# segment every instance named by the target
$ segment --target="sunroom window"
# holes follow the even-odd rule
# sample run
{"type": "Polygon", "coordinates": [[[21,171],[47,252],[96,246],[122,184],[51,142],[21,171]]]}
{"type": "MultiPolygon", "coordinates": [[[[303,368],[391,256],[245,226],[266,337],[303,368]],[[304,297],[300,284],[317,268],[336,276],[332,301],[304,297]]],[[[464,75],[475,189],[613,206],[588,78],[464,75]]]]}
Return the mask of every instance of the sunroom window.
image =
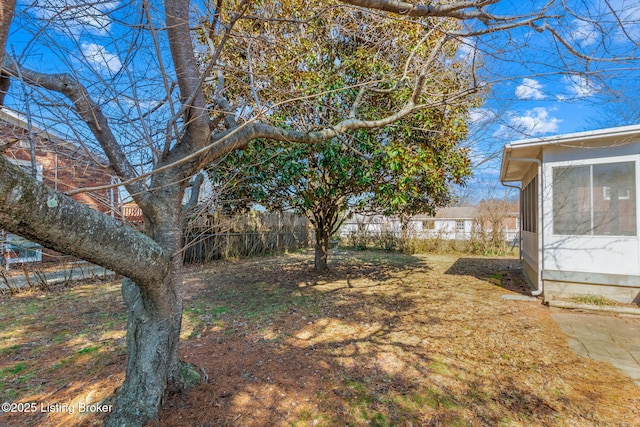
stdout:
{"type": "Polygon", "coordinates": [[[631,236],[637,235],[636,212],[636,193],[635,162],[620,162],[613,163],[553,168],[553,233],[559,235],[608,235],[631,236]]]}

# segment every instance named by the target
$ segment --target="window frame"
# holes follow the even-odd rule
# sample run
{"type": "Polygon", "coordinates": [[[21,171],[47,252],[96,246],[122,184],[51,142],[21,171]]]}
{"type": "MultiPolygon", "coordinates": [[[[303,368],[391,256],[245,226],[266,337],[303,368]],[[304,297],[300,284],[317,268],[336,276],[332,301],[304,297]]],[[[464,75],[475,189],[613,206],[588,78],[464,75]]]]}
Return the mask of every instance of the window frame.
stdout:
{"type": "Polygon", "coordinates": [[[638,215],[640,206],[638,197],[640,176],[638,170],[640,162],[637,156],[621,156],[619,157],[606,157],[595,159],[594,158],[577,161],[567,162],[556,162],[547,165],[545,176],[551,184],[551,191],[545,197],[549,202],[550,207],[549,212],[551,219],[550,223],[551,229],[551,235],[559,237],[567,237],[578,238],[582,237],[589,238],[630,238],[637,239],[640,234],[640,223],[638,215]],[[596,191],[603,196],[603,200],[611,200],[606,197],[605,185],[602,190],[596,190],[594,183],[594,167],[598,167],[623,163],[633,163],[632,170],[634,174],[635,189],[631,198],[632,193],[630,187],[626,192],[619,200],[634,200],[635,205],[633,218],[635,222],[635,229],[633,234],[608,234],[596,232],[597,226],[595,219],[596,212],[594,208],[594,198],[596,195],[596,191]],[[556,232],[556,207],[554,203],[557,189],[556,183],[554,180],[554,172],[556,169],[577,168],[583,168],[587,167],[589,171],[588,191],[589,197],[589,209],[588,211],[590,219],[589,230],[585,233],[570,233],[556,232]]]}
{"type": "Polygon", "coordinates": [[[422,220],[422,226],[423,230],[435,230],[435,220],[433,219],[424,219],[426,220],[422,220]]]}
{"type": "Polygon", "coordinates": [[[538,233],[538,214],[539,216],[538,207],[539,194],[538,182],[539,178],[536,174],[524,187],[521,192],[520,206],[522,218],[520,226],[521,231],[525,232],[534,233],[538,233]]]}

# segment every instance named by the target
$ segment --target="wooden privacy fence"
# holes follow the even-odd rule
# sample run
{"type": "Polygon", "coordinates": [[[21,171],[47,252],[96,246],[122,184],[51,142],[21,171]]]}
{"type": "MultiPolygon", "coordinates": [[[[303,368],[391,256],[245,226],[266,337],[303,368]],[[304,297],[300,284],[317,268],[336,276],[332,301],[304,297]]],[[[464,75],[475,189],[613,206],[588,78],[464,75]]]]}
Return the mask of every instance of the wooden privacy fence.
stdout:
{"type": "Polygon", "coordinates": [[[229,217],[216,214],[202,215],[192,219],[185,229],[183,256],[185,263],[200,263],[232,257],[258,256],[273,253],[279,253],[297,249],[308,246],[309,242],[309,230],[308,221],[304,218],[291,213],[261,212],[252,211],[248,213],[229,217]]]}
{"type": "Polygon", "coordinates": [[[235,257],[259,256],[267,254],[284,252],[308,246],[308,231],[278,231],[231,233],[233,232],[216,234],[208,233],[186,234],[183,256],[185,263],[202,263],[214,260],[235,257]]]}

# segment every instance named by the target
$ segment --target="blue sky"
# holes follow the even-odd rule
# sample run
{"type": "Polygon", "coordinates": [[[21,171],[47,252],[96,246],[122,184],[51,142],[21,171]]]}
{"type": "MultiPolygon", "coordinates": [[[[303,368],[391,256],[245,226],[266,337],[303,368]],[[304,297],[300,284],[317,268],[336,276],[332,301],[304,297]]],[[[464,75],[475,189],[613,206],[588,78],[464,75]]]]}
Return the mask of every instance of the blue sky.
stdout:
{"type": "MultiPolygon", "coordinates": [[[[592,0],[587,2],[568,0],[566,4],[575,15],[557,7],[548,12],[557,14],[557,18],[543,21],[567,43],[567,47],[556,41],[548,31],[541,33],[527,27],[512,31],[508,37],[489,36],[478,41],[478,47],[488,57],[486,77],[492,84],[492,90],[483,111],[485,119],[499,113],[498,130],[493,135],[499,138],[522,138],[587,130],[593,127],[589,120],[609,108],[608,104],[617,99],[636,96],[640,69],[640,4],[634,0],[592,0]],[[626,22],[623,30],[619,24],[619,18],[626,22]],[[580,58],[574,52],[590,57],[590,59],[580,58]]],[[[495,12],[514,11],[525,14],[527,6],[544,4],[540,1],[520,2],[505,0],[495,5],[495,12]]]]}
{"type": "Polygon", "coordinates": [[[99,71],[117,72],[122,65],[119,58],[113,35],[117,27],[106,14],[118,8],[120,1],[84,2],[80,0],[40,0],[36,2],[18,1],[17,12],[7,46],[9,53],[14,46],[16,55],[23,60],[24,65],[38,69],[44,65],[49,72],[70,71],[80,64],[79,55],[89,59],[99,71]],[[69,53],[77,50],[75,56],[69,53]],[[89,4],[80,7],[84,3],[89,4]]]}
{"type": "MultiPolygon", "coordinates": [[[[468,50],[478,49],[485,64],[480,76],[491,86],[486,103],[471,114],[476,126],[468,143],[479,166],[470,187],[479,195],[488,187],[498,187],[499,157],[493,158],[505,143],[518,139],[594,129],[594,121],[616,106],[612,101],[637,98],[640,65],[636,61],[612,62],[585,62],[570,55],[567,49],[554,43],[549,33],[539,33],[529,27],[505,33],[490,34],[477,40],[468,40],[468,50]],[[604,90],[612,85],[616,94],[604,90]]],[[[86,81],[115,79],[124,85],[135,81],[140,105],[144,110],[152,107],[157,100],[159,80],[153,69],[159,67],[152,51],[136,51],[134,57],[128,53],[131,30],[106,16],[103,12],[112,12],[128,21],[142,19],[138,6],[116,0],[91,3],[78,0],[38,0],[37,4],[19,1],[19,11],[34,19],[16,19],[8,44],[8,54],[13,50],[27,67],[50,72],[70,71],[86,81]]],[[[563,11],[553,23],[573,49],[599,57],[636,55],[640,38],[640,6],[636,0],[593,0],[588,2],[568,0],[575,7],[576,17],[563,11]],[[625,32],[621,31],[615,18],[607,9],[608,5],[619,13],[620,17],[630,22],[625,32]]],[[[530,1],[502,0],[491,10],[496,13],[525,13],[527,9],[544,3],[537,0],[530,1]]],[[[119,92],[110,105],[121,110],[133,108],[133,101],[119,92]]],[[[18,98],[23,95],[14,88],[11,95],[18,98]]],[[[100,97],[111,98],[109,93],[98,93],[100,97]]],[[[132,139],[149,136],[133,134],[132,139]]]]}
{"type": "MultiPolygon", "coordinates": [[[[567,0],[566,4],[575,14],[560,9],[550,10],[558,17],[544,21],[562,37],[567,46],[554,40],[549,31],[541,33],[530,27],[524,27],[505,34],[490,34],[470,43],[468,49],[477,48],[486,63],[481,75],[491,88],[484,105],[472,112],[473,128],[468,144],[472,149],[477,167],[468,189],[460,191],[475,200],[488,196],[501,197],[506,190],[498,182],[502,146],[514,140],[568,133],[629,124],[622,115],[616,113],[625,102],[634,104],[632,100],[639,99],[640,63],[636,58],[640,57],[640,5],[637,1],[621,0],[592,0],[587,2],[567,0]],[[625,21],[624,29],[620,28],[618,18],[625,21]],[[576,51],[590,60],[576,56],[576,51]]],[[[494,13],[506,12],[524,14],[539,1],[523,2],[504,0],[493,8],[494,13]]]]}
{"type": "MultiPolygon", "coordinates": [[[[138,154],[132,155],[132,161],[141,171],[148,168],[151,153],[148,147],[165,141],[160,129],[164,130],[169,112],[166,103],[153,114],[145,118],[144,113],[164,102],[165,94],[158,57],[146,31],[139,31],[136,25],[144,22],[143,11],[138,2],[112,1],[99,0],[92,2],[81,0],[18,0],[18,7],[7,45],[7,53],[16,56],[25,67],[47,73],[70,73],[84,85],[106,114],[113,118],[110,122],[112,129],[132,154],[136,149],[138,154]]],[[[69,103],[60,94],[28,88],[28,96],[40,102],[31,103],[31,112],[35,120],[47,122],[48,130],[55,130],[60,136],[72,140],[81,140],[99,152],[93,137],[85,126],[68,126],[69,110],[60,106],[69,103]]],[[[25,112],[23,93],[18,82],[14,81],[6,103],[8,107],[25,112]]],[[[165,57],[169,50],[161,45],[160,50],[165,57]]]]}

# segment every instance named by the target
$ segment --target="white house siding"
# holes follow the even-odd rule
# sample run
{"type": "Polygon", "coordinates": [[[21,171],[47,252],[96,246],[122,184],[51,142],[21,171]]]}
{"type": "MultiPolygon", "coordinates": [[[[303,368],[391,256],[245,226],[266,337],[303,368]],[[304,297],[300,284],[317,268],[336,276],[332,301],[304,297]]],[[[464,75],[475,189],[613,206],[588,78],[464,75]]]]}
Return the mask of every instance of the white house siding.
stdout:
{"type": "Polygon", "coordinates": [[[573,272],[588,272],[593,273],[640,276],[640,241],[637,230],[640,221],[638,205],[638,179],[640,175],[640,142],[609,148],[572,149],[565,147],[548,147],[544,154],[544,178],[548,188],[553,179],[553,168],[557,167],[602,164],[625,162],[631,161],[635,162],[636,192],[635,198],[636,206],[636,236],[564,235],[554,234],[553,221],[553,188],[544,193],[544,214],[545,230],[544,239],[545,249],[544,266],[545,270],[559,270],[573,272]]]}
{"type": "Polygon", "coordinates": [[[372,235],[379,234],[385,230],[389,230],[395,232],[395,224],[389,219],[379,215],[373,216],[367,216],[356,214],[354,216],[343,223],[339,231],[339,236],[346,237],[353,234],[368,234],[372,235]]]}
{"type": "MultiPolygon", "coordinates": [[[[509,160],[519,157],[533,157],[538,149],[542,159],[541,206],[543,232],[538,241],[542,243],[543,258],[538,261],[546,301],[556,298],[585,295],[599,295],[623,302],[640,302],[640,175],[640,126],[635,126],[517,142],[505,148],[501,178],[504,182],[527,181],[520,161],[510,169],[509,160]],[[571,171],[588,171],[581,177],[572,175],[564,182],[568,192],[565,200],[572,205],[554,206],[554,202],[563,203],[563,195],[559,193],[554,196],[554,171],[571,171]],[[613,202],[603,205],[606,195],[606,181],[623,183],[618,188],[618,195],[623,194],[613,208],[613,202]],[[633,162],[633,169],[627,169],[627,182],[620,172],[628,162],[633,162]],[[562,215],[575,212],[554,225],[554,214],[562,215]],[[571,218],[575,218],[575,232],[563,230],[573,226],[571,218]],[[584,196],[578,191],[570,190],[585,188],[584,196]],[[631,171],[635,171],[635,180],[631,180],[631,171]],[[621,193],[628,182],[627,193],[621,193]],[[609,176],[605,173],[610,166],[609,176]]],[[[526,267],[534,265],[535,243],[534,233],[523,233],[523,257],[526,267]]]]}
{"type": "MultiPolygon", "coordinates": [[[[417,215],[409,219],[407,234],[419,238],[438,238],[448,240],[467,240],[472,237],[478,212],[476,207],[464,206],[466,207],[447,207],[439,209],[435,216],[417,215]]],[[[378,215],[372,216],[367,216],[356,214],[344,223],[339,234],[344,237],[354,233],[360,233],[374,235],[384,232],[391,232],[397,236],[401,236],[402,228],[400,220],[396,217],[386,217],[378,215]]]]}
{"type": "Polygon", "coordinates": [[[467,240],[471,238],[473,227],[473,219],[451,219],[429,218],[418,220],[413,220],[412,223],[417,237],[426,238],[439,238],[447,240],[467,240]],[[434,225],[432,229],[424,228],[425,222],[430,222],[432,221],[434,225]]]}
{"type": "MultiPolygon", "coordinates": [[[[439,210],[436,216],[430,216],[418,215],[410,219],[407,232],[409,236],[424,239],[462,240],[470,240],[476,232],[480,231],[477,221],[478,210],[474,207],[450,207],[439,210]]],[[[402,230],[400,220],[394,217],[354,215],[342,225],[338,235],[345,238],[356,234],[373,236],[388,232],[400,237],[402,230]]],[[[519,239],[520,223],[516,213],[511,212],[506,220],[515,220],[515,225],[508,221],[504,223],[501,230],[507,242],[517,244],[519,239]]],[[[491,233],[491,229],[486,229],[482,232],[491,233]]]]}

